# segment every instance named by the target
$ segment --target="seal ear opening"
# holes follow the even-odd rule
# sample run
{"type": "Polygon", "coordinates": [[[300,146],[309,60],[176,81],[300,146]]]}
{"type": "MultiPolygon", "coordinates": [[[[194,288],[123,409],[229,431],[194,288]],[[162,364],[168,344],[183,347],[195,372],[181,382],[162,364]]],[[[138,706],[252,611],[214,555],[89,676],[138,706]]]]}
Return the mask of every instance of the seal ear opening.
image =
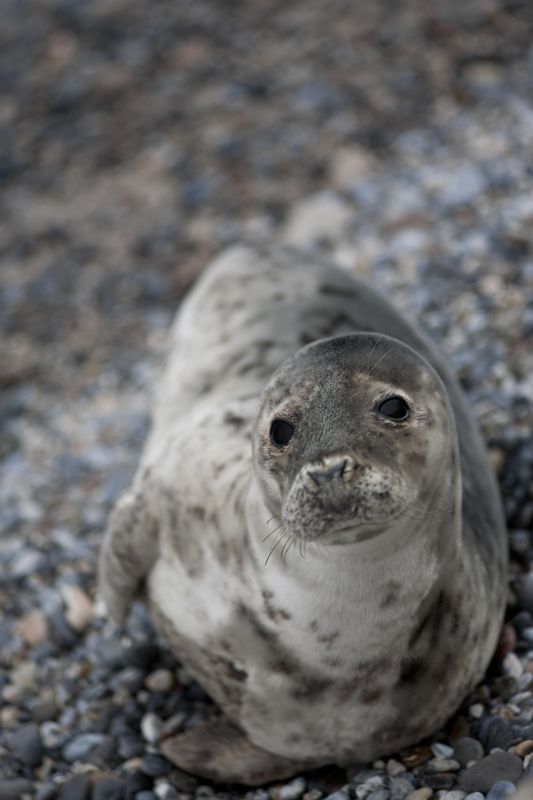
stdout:
{"type": "Polygon", "coordinates": [[[149,512],[146,499],[141,489],[127,491],[118,502],[111,514],[101,549],[98,572],[98,585],[106,607],[113,621],[120,626],[128,616],[131,606],[145,577],[150,570],[158,554],[158,528],[156,520],[149,512]]]}

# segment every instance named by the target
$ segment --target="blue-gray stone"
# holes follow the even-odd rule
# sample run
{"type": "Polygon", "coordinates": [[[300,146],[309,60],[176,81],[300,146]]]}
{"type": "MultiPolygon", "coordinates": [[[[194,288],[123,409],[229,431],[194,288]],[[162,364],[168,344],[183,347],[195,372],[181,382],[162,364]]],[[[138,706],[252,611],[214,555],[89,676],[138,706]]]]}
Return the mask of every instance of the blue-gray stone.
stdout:
{"type": "Polygon", "coordinates": [[[100,733],[84,733],[75,736],[66,743],[62,749],[63,758],[68,762],[72,762],[85,759],[89,754],[93,750],[105,740],[106,736],[100,733]]]}
{"type": "Polygon", "coordinates": [[[505,800],[513,795],[516,789],[515,784],[510,781],[504,780],[495,783],[491,788],[486,796],[486,800],[505,800]]]}

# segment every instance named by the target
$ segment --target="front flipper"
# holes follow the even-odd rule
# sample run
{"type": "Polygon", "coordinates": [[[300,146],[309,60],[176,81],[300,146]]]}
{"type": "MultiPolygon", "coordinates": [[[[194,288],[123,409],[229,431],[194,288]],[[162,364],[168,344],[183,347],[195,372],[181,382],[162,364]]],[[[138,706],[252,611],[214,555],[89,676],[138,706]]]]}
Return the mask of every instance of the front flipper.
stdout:
{"type": "Polygon", "coordinates": [[[225,783],[237,783],[251,786],[255,786],[285,779],[313,766],[308,763],[296,761],[272,754],[254,745],[242,731],[225,718],[222,718],[200,724],[182,734],[168,738],[161,743],[160,748],[165,757],[179,768],[214,782],[225,783]]]}
{"type": "Polygon", "coordinates": [[[141,486],[125,493],[112,511],[101,550],[99,564],[99,586],[109,613],[117,625],[122,624],[127,616],[141,582],[150,570],[158,555],[158,524],[150,510],[141,486]]]}

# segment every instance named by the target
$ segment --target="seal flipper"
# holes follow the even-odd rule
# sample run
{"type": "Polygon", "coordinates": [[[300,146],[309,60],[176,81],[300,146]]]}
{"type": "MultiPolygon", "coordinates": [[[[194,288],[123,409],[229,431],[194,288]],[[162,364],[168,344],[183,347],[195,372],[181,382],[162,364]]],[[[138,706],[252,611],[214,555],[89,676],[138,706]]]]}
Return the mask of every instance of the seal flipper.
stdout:
{"type": "Polygon", "coordinates": [[[117,503],[111,515],[102,546],[99,564],[99,586],[108,610],[114,622],[118,625],[122,624],[127,616],[141,582],[150,570],[158,554],[158,527],[156,519],[151,514],[141,487],[126,492],[117,503]]]}
{"type": "Polygon", "coordinates": [[[288,778],[313,766],[307,762],[294,761],[268,752],[255,746],[244,733],[226,718],[225,717],[199,724],[182,734],[165,739],[160,745],[160,750],[166,758],[181,769],[212,781],[226,783],[236,783],[254,786],[288,778]]]}

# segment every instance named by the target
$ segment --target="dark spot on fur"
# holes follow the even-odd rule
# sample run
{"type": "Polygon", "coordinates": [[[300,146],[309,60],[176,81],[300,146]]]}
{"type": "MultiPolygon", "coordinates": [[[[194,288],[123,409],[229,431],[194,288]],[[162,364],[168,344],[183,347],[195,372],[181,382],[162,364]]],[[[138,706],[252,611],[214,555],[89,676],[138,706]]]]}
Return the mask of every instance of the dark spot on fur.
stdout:
{"type": "Polygon", "coordinates": [[[302,678],[302,683],[291,691],[291,695],[296,699],[315,699],[322,694],[330,685],[330,681],[327,679],[315,677],[302,678]]]}
{"type": "Polygon", "coordinates": [[[380,609],[385,609],[393,605],[397,602],[398,598],[398,593],[395,591],[388,591],[383,598],[380,604],[380,609]]]}
{"type": "Polygon", "coordinates": [[[197,506],[192,506],[190,510],[192,515],[194,516],[201,521],[205,521],[205,510],[203,507],[197,506]]]}
{"type": "Polygon", "coordinates": [[[262,622],[258,619],[254,611],[246,606],[241,601],[238,605],[237,610],[238,614],[246,620],[252,628],[256,634],[266,641],[270,642],[271,644],[277,642],[277,635],[264,626],[262,622]]]}
{"type": "Polygon", "coordinates": [[[247,420],[241,416],[229,410],[227,410],[223,418],[223,422],[236,428],[241,428],[247,424],[247,420]]]}
{"type": "Polygon", "coordinates": [[[424,663],[422,659],[418,659],[406,659],[402,660],[400,674],[398,681],[398,685],[403,684],[414,684],[422,674],[424,667],[424,663]]]}
{"type": "Polygon", "coordinates": [[[309,626],[311,631],[316,633],[318,630],[319,624],[318,620],[314,619],[310,622],[310,624],[309,626]]]}
{"type": "Polygon", "coordinates": [[[365,689],[359,694],[359,699],[362,704],[369,705],[374,703],[378,701],[383,695],[383,689],[377,687],[365,689]]]}
{"type": "Polygon", "coordinates": [[[388,581],[384,587],[385,594],[380,604],[380,608],[383,609],[389,607],[398,601],[399,597],[399,593],[401,588],[401,584],[396,581],[388,581]]]}
{"type": "Polygon", "coordinates": [[[323,665],[329,667],[336,668],[342,666],[342,660],[336,657],[326,656],[321,660],[323,665]]]}
{"type": "Polygon", "coordinates": [[[274,606],[271,601],[274,593],[267,591],[263,591],[262,593],[265,611],[270,619],[275,622],[279,622],[281,620],[288,620],[292,618],[290,612],[285,609],[274,606]]]}
{"type": "Polygon", "coordinates": [[[330,633],[323,634],[317,635],[317,640],[319,643],[330,644],[341,635],[339,631],[334,631],[330,633]]]}

